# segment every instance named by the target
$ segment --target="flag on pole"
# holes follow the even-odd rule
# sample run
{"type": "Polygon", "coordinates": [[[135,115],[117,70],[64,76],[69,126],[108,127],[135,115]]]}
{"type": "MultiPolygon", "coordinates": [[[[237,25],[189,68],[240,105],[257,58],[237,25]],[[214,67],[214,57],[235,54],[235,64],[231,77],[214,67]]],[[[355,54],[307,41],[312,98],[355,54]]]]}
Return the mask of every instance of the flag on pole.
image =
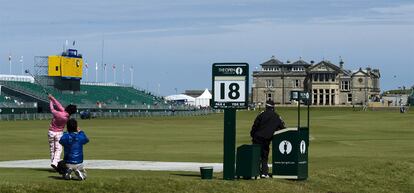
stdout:
{"type": "Polygon", "coordinates": [[[88,64],[86,61],[84,67],[85,65],[85,67],[86,75],[85,73],[86,81],[88,81],[88,64]]]}
{"type": "Polygon", "coordinates": [[[12,72],[12,63],[11,58],[11,56],[12,58],[11,53],[9,53],[9,73],[11,76],[12,72]]]}
{"type": "Polygon", "coordinates": [[[95,82],[99,81],[98,80],[98,62],[96,62],[95,65],[96,72],[95,73],[95,82]]]}
{"type": "Polygon", "coordinates": [[[116,80],[116,65],[114,64],[112,65],[113,73],[113,81],[115,84],[116,80]]]}
{"type": "Polygon", "coordinates": [[[133,82],[133,66],[131,65],[129,69],[130,71],[130,83],[132,86],[133,82]]]}
{"type": "Polygon", "coordinates": [[[104,81],[106,84],[107,80],[107,76],[106,65],[108,64],[104,64],[104,68],[103,66],[104,70],[104,81]]]}
{"type": "Polygon", "coordinates": [[[24,69],[23,71],[24,66],[23,61],[23,56],[21,56],[19,61],[21,65],[21,74],[24,75],[24,69]]]}
{"type": "MultiPolygon", "coordinates": [[[[125,64],[123,64],[122,67],[122,74],[126,73],[125,72],[125,64]]],[[[122,76],[122,82],[124,85],[125,81],[125,79],[124,81],[125,77],[126,76],[122,76]]]]}

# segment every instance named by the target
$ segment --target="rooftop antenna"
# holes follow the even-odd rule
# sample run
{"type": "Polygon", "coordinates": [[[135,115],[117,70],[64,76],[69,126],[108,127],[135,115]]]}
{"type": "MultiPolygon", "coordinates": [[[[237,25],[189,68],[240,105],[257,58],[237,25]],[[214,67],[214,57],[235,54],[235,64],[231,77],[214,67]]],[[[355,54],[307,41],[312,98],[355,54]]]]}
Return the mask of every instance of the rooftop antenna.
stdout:
{"type": "Polygon", "coordinates": [[[340,67],[342,70],[344,62],[341,56],[339,56],[340,60],[339,65],[340,63],[340,67]]]}

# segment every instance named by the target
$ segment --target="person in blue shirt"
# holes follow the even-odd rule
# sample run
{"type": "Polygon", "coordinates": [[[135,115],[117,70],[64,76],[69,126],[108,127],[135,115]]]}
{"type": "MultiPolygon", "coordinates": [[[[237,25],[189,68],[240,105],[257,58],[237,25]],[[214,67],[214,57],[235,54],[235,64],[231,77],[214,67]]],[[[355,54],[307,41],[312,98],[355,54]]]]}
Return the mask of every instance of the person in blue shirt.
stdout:
{"type": "Polygon", "coordinates": [[[77,124],[76,120],[72,118],[68,120],[67,125],[67,132],[64,133],[59,142],[63,146],[64,150],[64,161],[66,165],[67,169],[63,176],[64,178],[68,180],[72,179],[72,172],[74,172],[78,180],[85,180],[87,175],[86,176],[86,171],[83,164],[83,146],[90,141],[83,131],[81,131],[77,124]]]}

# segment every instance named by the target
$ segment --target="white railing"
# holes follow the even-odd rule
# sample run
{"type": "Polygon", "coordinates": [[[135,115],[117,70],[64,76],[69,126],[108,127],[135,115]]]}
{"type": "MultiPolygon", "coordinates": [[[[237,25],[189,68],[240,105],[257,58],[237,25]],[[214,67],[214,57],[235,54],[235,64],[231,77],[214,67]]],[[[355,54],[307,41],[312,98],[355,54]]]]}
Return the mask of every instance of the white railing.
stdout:
{"type": "MultiPolygon", "coordinates": [[[[125,112],[91,112],[91,118],[117,118],[140,117],[149,117],[170,116],[202,116],[210,114],[216,111],[209,110],[187,111],[170,111],[164,110],[166,111],[147,111],[125,112]]],[[[29,113],[25,114],[0,114],[0,121],[6,121],[27,120],[50,120],[53,116],[49,113],[29,113]]],[[[71,117],[78,119],[82,116],[79,114],[75,114],[71,117]]]]}

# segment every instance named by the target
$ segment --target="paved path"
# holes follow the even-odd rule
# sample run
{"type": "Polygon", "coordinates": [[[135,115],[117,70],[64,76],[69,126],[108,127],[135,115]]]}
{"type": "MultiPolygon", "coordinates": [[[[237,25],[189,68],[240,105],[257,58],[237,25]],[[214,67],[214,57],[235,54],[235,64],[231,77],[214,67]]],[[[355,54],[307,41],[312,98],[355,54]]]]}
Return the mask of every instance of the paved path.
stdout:
{"type": "MultiPolygon", "coordinates": [[[[199,172],[201,167],[208,166],[212,166],[214,172],[222,172],[222,163],[207,163],[185,162],[168,162],[146,161],[130,161],[108,160],[85,160],[84,162],[86,169],[108,169],[131,170],[139,170],[162,171],[184,171],[199,172]]],[[[0,161],[0,168],[50,168],[50,160],[46,159],[40,159],[36,160],[28,160],[6,161],[0,161]]]]}

